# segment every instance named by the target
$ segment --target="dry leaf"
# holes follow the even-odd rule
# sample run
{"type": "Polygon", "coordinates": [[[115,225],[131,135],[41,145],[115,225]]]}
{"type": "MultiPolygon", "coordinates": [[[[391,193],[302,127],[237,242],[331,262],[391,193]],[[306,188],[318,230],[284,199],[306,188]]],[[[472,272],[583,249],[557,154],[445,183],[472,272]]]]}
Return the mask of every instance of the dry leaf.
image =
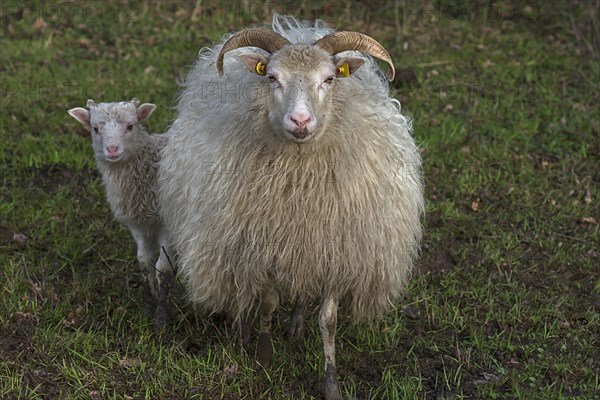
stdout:
{"type": "Polygon", "coordinates": [[[444,105],[443,112],[448,112],[453,110],[453,105],[451,104],[447,104],[445,107],[444,105]]]}
{"type": "Polygon", "coordinates": [[[82,46],[87,48],[91,47],[91,43],[92,43],[90,39],[86,38],[79,38],[77,42],[78,42],[78,44],[82,46]]]}
{"type": "Polygon", "coordinates": [[[585,198],[584,196],[584,201],[587,205],[588,204],[592,203],[592,195],[588,185],[588,187],[586,189],[585,198]]]}
{"type": "Polygon", "coordinates": [[[571,327],[572,324],[569,321],[565,320],[560,322],[559,321],[559,326],[561,326],[563,328],[567,328],[571,327]]]}
{"type": "Polygon", "coordinates": [[[100,392],[98,391],[91,391],[90,394],[90,398],[93,400],[100,400],[101,398],[100,392]]]}
{"type": "Polygon", "coordinates": [[[597,220],[595,218],[591,217],[583,217],[578,220],[579,223],[586,224],[594,225],[598,224],[597,220]]]}
{"type": "Polygon", "coordinates": [[[477,385],[491,383],[496,382],[500,379],[499,378],[498,376],[490,373],[484,372],[481,375],[483,379],[478,379],[472,382],[477,385]]]}
{"type": "Polygon", "coordinates": [[[13,313],[12,317],[14,321],[27,320],[33,320],[34,318],[33,314],[26,312],[16,311],[18,312],[13,313]]]}
{"type": "Polygon", "coordinates": [[[78,325],[80,322],[83,309],[80,305],[74,310],[70,311],[65,319],[63,319],[62,323],[66,326],[70,327],[71,326],[78,325]]]}
{"type": "Polygon", "coordinates": [[[43,18],[37,18],[33,24],[33,28],[38,29],[43,29],[47,28],[48,24],[45,22],[43,18]]]}
{"type": "Polygon", "coordinates": [[[480,200],[478,197],[476,200],[472,201],[471,206],[472,211],[477,212],[479,210],[479,206],[480,200]]]}
{"type": "Polygon", "coordinates": [[[234,365],[226,366],[223,371],[223,372],[226,378],[229,379],[234,379],[236,376],[238,372],[238,365],[236,364],[232,364],[234,365]]]}
{"type": "Polygon", "coordinates": [[[13,236],[13,240],[22,245],[26,244],[29,238],[24,234],[20,233],[14,233],[13,236]]]}
{"type": "Polygon", "coordinates": [[[412,306],[408,306],[404,308],[404,315],[410,319],[414,320],[419,319],[421,315],[421,311],[419,308],[412,306]]]}
{"type": "Polygon", "coordinates": [[[124,359],[120,360],[119,362],[119,366],[125,368],[130,368],[140,364],[141,362],[140,358],[138,357],[134,357],[136,358],[124,359]]]}

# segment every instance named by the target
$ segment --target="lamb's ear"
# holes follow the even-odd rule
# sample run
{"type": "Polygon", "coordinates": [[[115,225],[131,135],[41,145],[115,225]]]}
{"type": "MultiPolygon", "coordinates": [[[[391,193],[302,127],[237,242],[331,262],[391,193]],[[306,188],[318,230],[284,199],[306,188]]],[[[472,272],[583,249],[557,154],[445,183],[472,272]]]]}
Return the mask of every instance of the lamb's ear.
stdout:
{"type": "Polygon", "coordinates": [[[259,54],[253,53],[247,53],[243,54],[238,55],[246,65],[250,71],[257,74],[262,76],[266,75],[266,67],[268,63],[268,59],[264,56],[259,54]]]}
{"type": "Polygon", "coordinates": [[[365,62],[364,58],[354,57],[343,57],[336,62],[336,75],[339,77],[347,77],[355,73],[365,62]]]}
{"type": "Polygon", "coordinates": [[[143,104],[137,108],[137,112],[138,122],[142,122],[146,120],[152,113],[155,110],[156,106],[155,104],[145,103],[143,104]]]}
{"type": "Polygon", "coordinates": [[[89,111],[83,108],[79,107],[68,110],[69,115],[70,115],[78,121],[87,129],[91,129],[90,122],[90,116],[89,111]]]}

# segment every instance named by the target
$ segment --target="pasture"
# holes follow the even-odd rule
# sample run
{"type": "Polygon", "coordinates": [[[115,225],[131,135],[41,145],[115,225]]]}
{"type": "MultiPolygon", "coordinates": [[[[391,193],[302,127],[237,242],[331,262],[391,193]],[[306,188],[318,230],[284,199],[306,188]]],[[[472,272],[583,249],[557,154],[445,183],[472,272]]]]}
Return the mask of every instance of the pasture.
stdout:
{"type": "Polygon", "coordinates": [[[142,271],[136,261],[134,243],[126,229],[113,220],[94,161],[90,139],[78,123],[65,112],[70,108],[85,105],[86,100],[119,101],[136,97],[159,106],[147,123],[151,132],[165,132],[176,115],[177,80],[185,76],[200,49],[243,27],[268,24],[273,12],[309,19],[320,18],[336,29],[361,31],[378,40],[390,51],[399,74],[391,89],[413,121],[414,137],[422,149],[427,206],[421,255],[408,291],[394,313],[371,325],[353,324],[341,308],[337,344],[337,364],[343,396],[349,399],[594,399],[600,392],[600,79],[600,1],[545,2],[532,0],[460,1],[447,0],[355,2],[337,1],[113,1],[3,1],[0,9],[0,399],[319,399],[323,353],[315,313],[310,315],[303,337],[289,341],[283,336],[291,305],[288,300],[276,315],[273,364],[267,371],[239,349],[237,330],[223,315],[205,315],[188,304],[182,284],[175,285],[174,316],[167,339],[159,340],[152,333],[152,319],[142,313],[142,271]]]}

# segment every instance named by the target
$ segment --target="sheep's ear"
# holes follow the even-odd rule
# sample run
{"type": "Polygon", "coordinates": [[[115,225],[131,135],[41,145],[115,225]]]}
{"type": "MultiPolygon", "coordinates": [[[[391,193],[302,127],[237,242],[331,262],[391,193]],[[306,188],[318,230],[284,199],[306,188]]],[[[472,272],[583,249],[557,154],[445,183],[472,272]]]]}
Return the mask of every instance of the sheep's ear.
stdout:
{"type": "Polygon", "coordinates": [[[266,67],[268,63],[268,59],[264,56],[259,54],[251,53],[244,54],[240,54],[239,56],[246,65],[250,71],[257,74],[262,76],[266,75],[266,67]]]}
{"type": "Polygon", "coordinates": [[[138,122],[142,122],[148,118],[156,108],[156,105],[148,103],[143,104],[137,108],[137,112],[138,122]]]}
{"type": "Polygon", "coordinates": [[[69,115],[70,115],[82,124],[85,128],[90,129],[91,129],[90,122],[90,116],[89,111],[83,108],[79,107],[68,110],[69,115]]]}
{"type": "Polygon", "coordinates": [[[364,58],[354,57],[345,57],[340,59],[336,63],[336,75],[339,77],[347,77],[355,73],[365,62],[364,58]]]}

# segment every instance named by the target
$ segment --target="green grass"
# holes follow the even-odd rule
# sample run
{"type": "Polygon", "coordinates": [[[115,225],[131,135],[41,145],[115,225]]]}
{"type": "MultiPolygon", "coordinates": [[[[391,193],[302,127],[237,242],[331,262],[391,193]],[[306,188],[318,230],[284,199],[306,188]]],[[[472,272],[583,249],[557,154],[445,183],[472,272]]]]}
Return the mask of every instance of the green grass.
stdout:
{"type": "MultiPolygon", "coordinates": [[[[394,86],[393,91],[414,121],[414,136],[423,149],[427,204],[426,231],[419,267],[398,310],[372,325],[354,325],[341,309],[337,347],[342,391],[347,398],[396,399],[465,398],[594,399],[600,391],[600,280],[597,267],[600,258],[600,165],[598,1],[558,2],[551,8],[537,1],[499,1],[490,11],[483,2],[382,2],[377,6],[348,2],[272,2],[274,11],[324,19],[337,28],[367,32],[389,48],[398,68],[412,67],[420,84],[394,86]]],[[[222,318],[194,312],[180,290],[173,303],[176,313],[169,342],[158,341],[152,334],[152,321],[142,314],[141,272],[136,263],[134,245],[126,229],[113,221],[93,159],[89,138],[65,111],[88,100],[115,101],[136,97],[159,106],[149,122],[151,131],[164,132],[175,117],[176,81],[185,75],[200,48],[241,27],[269,22],[269,7],[255,2],[236,4],[213,2],[57,2],[2,2],[0,40],[0,168],[0,399],[236,399],[319,398],[323,350],[315,317],[310,318],[304,337],[288,343],[282,336],[288,303],[279,313],[274,335],[275,363],[266,371],[238,350],[236,330],[222,318]]]]}

